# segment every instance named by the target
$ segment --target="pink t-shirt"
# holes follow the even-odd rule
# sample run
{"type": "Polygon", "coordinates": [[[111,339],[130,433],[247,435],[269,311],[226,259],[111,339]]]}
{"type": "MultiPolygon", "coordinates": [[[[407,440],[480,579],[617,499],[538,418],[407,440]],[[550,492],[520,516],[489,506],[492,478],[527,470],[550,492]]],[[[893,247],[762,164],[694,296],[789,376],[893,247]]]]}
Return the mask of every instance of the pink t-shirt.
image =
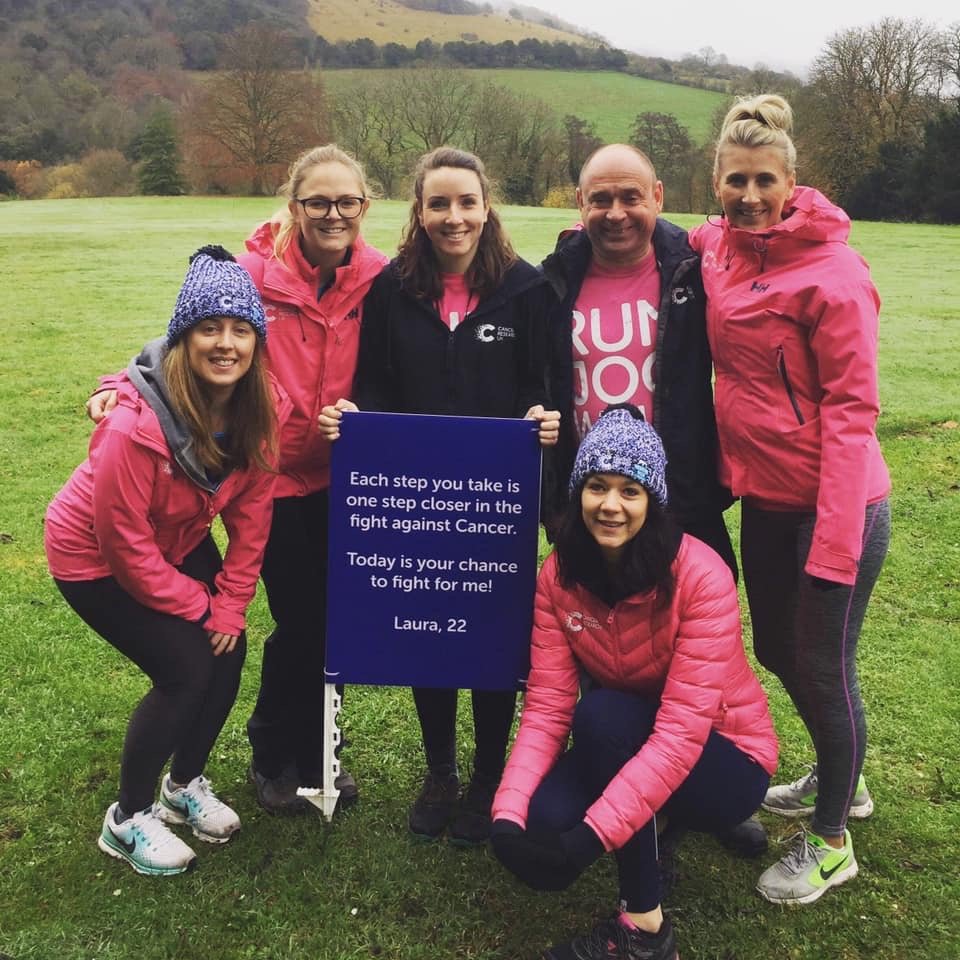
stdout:
{"type": "Polygon", "coordinates": [[[441,318],[451,331],[455,330],[458,325],[477,304],[477,299],[468,289],[465,275],[443,273],[442,278],[444,292],[442,298],[436,305],[441,318]]]}
{"type": "Polygon", "coordinates": [[[573,329],[574,413],[580,439],[610,403],[630,402],[640,408],[648,422],[653,422],[653,373],[660,292],[660,277],[653,249],[639,264],[628,268],[612,269],[591,263],[573,309],[573,329]]]}

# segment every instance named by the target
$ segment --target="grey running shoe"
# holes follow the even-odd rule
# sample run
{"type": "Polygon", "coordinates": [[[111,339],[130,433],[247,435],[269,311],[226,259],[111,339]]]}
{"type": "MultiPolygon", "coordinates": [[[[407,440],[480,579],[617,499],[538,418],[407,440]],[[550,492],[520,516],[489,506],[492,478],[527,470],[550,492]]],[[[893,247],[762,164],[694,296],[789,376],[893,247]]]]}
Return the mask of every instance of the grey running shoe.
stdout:
{"type": "MultiPolygon", "coordinates": [[[[817,801],[818,783],[816,766],[812,766],[807,774],[790,784],[775,786],[768,789],[761,807],[767,811],[784,817],[793,818],[812,816],[817,801]]],[[[866,819],[873,813],[874,805],[867,789],[862,773],[858,780],[857,786],[848,815],[851,819],[866,819]]]]}
{"type": "Polygon", "coordinates": [[[99,848],[110,856],[128,862],[137,873],[153,876],[178,874],[193,868],[196,859],[194,852],[155,816],[152,807],[137,813],[118,824],[115,820],[115,812],[118,805],[114,803],[107,809],[98,841],[99,848]]]}
{"type": "Polygon", "coordinates": [[[793,849],[779,861],[767,869],[758,880],[757,890],[764,898],[773,903],[797,905],[809,904],[817,900],[831,887],[844,883],[857,875],[858,868],[849,831],[845,831],[844,846],[839,849],[833,848],[820,837],[812,832],[804,831],[797,835],[793,849]]]}
{"type": "Polygon", "coordinates": [[[213,793],[209,781],[201,775],[182,788],[174,789],[168,774],[163,778],[159,801],[155,806],[156,816],[168,825],[188,824],[197,838],[209,843],[226,843],[240,827],[240,817],[213,793]]]}

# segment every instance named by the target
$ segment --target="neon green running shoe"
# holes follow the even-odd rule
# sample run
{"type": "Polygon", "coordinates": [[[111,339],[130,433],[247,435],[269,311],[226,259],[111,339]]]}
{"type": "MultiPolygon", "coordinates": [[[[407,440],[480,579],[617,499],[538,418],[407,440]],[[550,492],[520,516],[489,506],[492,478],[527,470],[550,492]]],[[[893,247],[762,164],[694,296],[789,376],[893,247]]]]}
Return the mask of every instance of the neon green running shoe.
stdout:
{"type": "MultiPolygon", "coordinates": [[[[769,788],[761,805],[766,811],[788,818],[812,816],[817,801],[818,783],[816,766],[812,766],[807,774],[792,783],[769,788]]],[[[866,786],[865,780],[861,772],[848,815],[852,819],[866,819],[873,813],[874,805],[866,786]]]]}
{"type": "Polygon", "coordinates": [[[857,875],[858,868],[849,831],[845,831],[843,848],[834,849],[822,838],[812,832],[804,831],[797,835],[794,848],[785,856],[766,870],[759,879],[756,889],[764,898],[773,903],[793,905],[802,905],[814,902],[830,888],[844,883],[857,875]]]}

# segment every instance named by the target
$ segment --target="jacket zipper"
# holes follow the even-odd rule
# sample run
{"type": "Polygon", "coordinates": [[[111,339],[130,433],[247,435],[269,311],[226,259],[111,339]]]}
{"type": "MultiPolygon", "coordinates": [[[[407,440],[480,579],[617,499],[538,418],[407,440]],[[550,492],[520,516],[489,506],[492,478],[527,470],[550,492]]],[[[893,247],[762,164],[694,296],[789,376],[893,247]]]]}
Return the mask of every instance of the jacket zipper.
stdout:
{"type": "Polygon", "coordinates": [[[785,362],[784,351],[782,345],[777,347],[777,362],[778,372],[799,425],[805,425],[805,419],[802,413],[794,391],[789,379],[785,362]]]}

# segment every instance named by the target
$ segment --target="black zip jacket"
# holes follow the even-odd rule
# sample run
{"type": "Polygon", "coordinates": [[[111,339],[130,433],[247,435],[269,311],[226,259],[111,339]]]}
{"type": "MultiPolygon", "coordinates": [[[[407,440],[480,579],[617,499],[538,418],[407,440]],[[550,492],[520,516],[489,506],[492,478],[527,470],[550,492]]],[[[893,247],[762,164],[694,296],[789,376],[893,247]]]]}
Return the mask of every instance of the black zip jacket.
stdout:
{"type": "Polygon", "coordinates": [[[392,261],[375,280],[364,300],[358,360],[353,397],[360,409],[389,412],[514,418],[523,416],[532,405],[549,403],[546,385],[548,357],[547,313],[553,299],[542,273],[520,259],[507,272],[497,290],[470,312],[452,332],[442,320],[434,303],[413,297],[405,288],[392,261]]]}
{"type": "MultiPolygon", "coordinates": [[[[653,422],[663,441],[667,456],[667,484],[670,512],[685,530],[709,542],[730,564],[733,558],[721,513],[733,501],[728,491],[718,483],[717,435],[712,394],[712,363],[706,334],[705,299],[698,257],[688,244],[686,231],[658,218],[652,241],[661,279],[661,298],[658,312],[654,375],[653,422]]],[[[551,342],[551,393],[562,415],[559,443],[545,468],[545,516],[556,516],[567,503],[567,486],[579,442],[574,421],[572,311],[592,257],[592,246],[585,230],[562,235],[554,252],[545,259],[541,267],[556,296],[550,320],[551,342]]]]}

